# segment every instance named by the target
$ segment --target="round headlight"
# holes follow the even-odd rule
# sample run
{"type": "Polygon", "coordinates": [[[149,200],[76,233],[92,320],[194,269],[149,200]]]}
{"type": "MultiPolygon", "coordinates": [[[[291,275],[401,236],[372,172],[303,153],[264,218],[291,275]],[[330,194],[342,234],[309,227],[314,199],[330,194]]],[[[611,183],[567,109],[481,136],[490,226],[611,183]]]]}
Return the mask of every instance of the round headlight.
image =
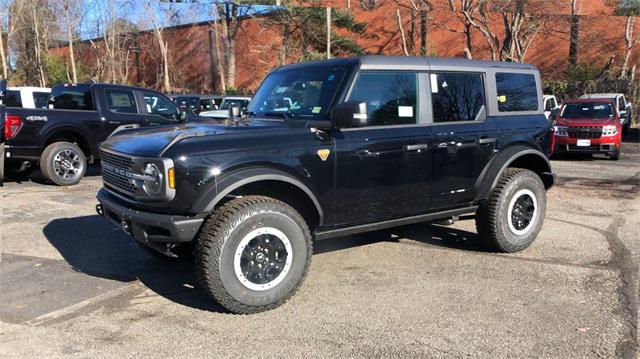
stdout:
{"type": "Polygon", "coordinates": [[[162,189],[163,181],[163,176],[162,172],[158,167],[158,166],[152,163],[147,163],[144,168],[144,174],[151,177],[143,182],[143,188],[148,194],[153,195],[157,195],[161,193],[163,188],[162,189]]]}

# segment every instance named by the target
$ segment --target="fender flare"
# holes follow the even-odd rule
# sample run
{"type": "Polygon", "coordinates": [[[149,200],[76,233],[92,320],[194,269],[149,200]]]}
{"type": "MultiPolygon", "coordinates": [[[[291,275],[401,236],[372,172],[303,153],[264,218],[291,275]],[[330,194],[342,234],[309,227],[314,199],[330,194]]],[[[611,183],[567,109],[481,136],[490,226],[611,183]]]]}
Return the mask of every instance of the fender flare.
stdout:
{"type": "Polygon", "coordinates": [[[476,202],[487,198],[491,191],[496,187],[499,180],[506,169],[517,160],[521,159],[525,156],[529,156],[532,160],[531,165],[523,167],[533,170],[540,176],[546,188],[550,188],[555,183],[555,174],[552,172],[550,163],[546,155],[542,152],[534,148],[523,145],[514,145],[503,150],[494,157],[484,168],[475,184],[476,192],[475,202],[476,202]]]}
{"type": "Polygon", "coordinates": [[[90,155],[95,155],[95,144],[92,143],[91,136],[89,135],[89,131],[81,126],[69,123],[64,123],[60,124],[56,124],[49,127],[45,127],[41,129],[40,134],[40,145],[44,151],[45,144],[53,137],[57,134],[64,132],[71,132],[76,134],[83,138],[87,145],[89,150],[91,151],[90,155]]]}
{"type": "Polygon", "coordinates": [[[324,221],[324,213],[320,204],[315,194],[300,180],[294,176],[284,171],[268,167],[254,167],[250,168],[243,168],[235,170],[225,175],[203,191],[191,208],[191,212],[200,214],[203,213],[210,213],[221,200],[235,190],[245,185],[262,181],[277,181],[287,183],[294,186],[303,191],[313,204],[318,214],[318,220],[321,225],[324,221]]]}

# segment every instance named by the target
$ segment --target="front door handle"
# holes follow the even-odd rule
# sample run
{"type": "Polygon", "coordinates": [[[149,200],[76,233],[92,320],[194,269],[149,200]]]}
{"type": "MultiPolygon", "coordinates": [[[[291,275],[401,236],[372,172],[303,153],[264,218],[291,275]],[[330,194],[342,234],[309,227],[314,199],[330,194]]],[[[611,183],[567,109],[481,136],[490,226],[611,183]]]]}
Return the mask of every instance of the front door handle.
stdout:
{"type": "Polygon", "coordinates": [[[416,151],[425,150],[429,148],[428,144],[416,144],[412,145],[405,145],[404,147],[405,151],[416,151]]]}
{"type": "Polygon", "coordinates": [[[478,145],[479,144],[485,144],[494,143],[496,142],[496,138],[481,138],[477,140],[478,145]]]}

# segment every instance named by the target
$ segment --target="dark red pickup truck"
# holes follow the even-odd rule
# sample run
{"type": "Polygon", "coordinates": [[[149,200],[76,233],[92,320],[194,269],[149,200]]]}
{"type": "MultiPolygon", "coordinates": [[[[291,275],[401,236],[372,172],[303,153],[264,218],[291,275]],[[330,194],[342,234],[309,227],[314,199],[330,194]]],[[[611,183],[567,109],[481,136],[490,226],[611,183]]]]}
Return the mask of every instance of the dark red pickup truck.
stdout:
{"type": "Polygon", "coordinates": [[[598,153],[607,154],[612,161],[620,159],[621,147],[622,123],[620,115],[612,99],[581,98],[568,101],[562,106],[554,125],[553,154],[566,153],[598,153]]]}

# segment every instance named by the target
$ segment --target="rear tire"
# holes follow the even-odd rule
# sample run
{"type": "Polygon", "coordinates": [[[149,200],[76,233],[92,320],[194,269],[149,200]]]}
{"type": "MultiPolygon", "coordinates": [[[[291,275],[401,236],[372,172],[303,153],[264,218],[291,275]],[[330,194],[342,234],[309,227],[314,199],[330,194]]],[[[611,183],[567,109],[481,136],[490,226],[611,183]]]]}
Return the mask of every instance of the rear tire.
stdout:
{"type": "Polygon", "coordinates": [[[312,248],[311,235],[306,223],[299,213],[285,203],[268,197],[258,196],[247,196],[227,203],[215,211],[206,221],[197,240],[195,251],[195,262],[197,277],[203,289],[220,304],[231,312],[243,314],[255,313],[273,309],[285,303],[297,290],[305,279],[311,260],[312,248]]]}
{"type": "Polygon", "coordinates": [[[40,165],[42,174],[58,186],[68,186],[77,184],[84,176],[87,166],[87,162],[86,157],[82,150],[75,144],[67,142],[54,142],[46,147],[41,156],[40,165]]]}
{"type": "Polygon", "coordinates": [[[480,239],[486,246],[495,251],[509,253],[521,251],[530,246],[533,242],[541,229],[544,220],[546,209],[546,195],[544,186],[539,176],[530,170],[518,168],[508,168],[500,178],[496,187],[491,193],[488,199],[481,203],[476,214],[476,226],[480,239]]]}

